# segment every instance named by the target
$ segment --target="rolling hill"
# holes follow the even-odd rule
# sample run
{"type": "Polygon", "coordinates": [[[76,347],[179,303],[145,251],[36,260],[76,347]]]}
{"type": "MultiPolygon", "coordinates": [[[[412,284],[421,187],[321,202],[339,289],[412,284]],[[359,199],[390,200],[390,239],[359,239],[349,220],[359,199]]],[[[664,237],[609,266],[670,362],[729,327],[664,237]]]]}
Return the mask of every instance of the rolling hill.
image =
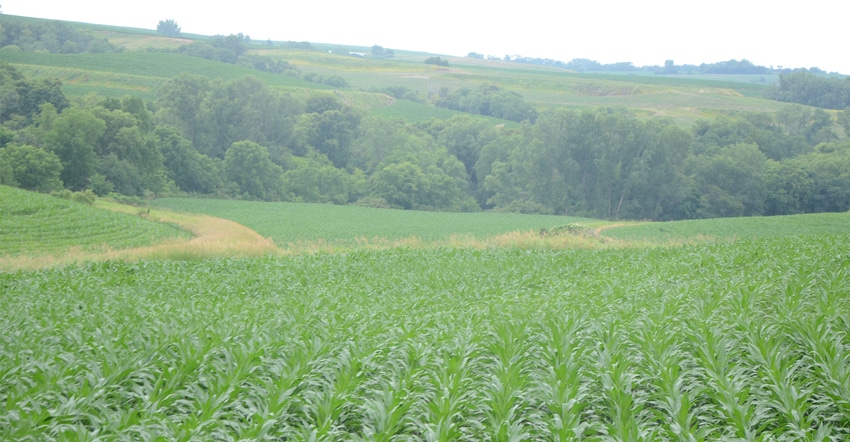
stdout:
{"type": "MultiPolygon", "coordinates": [[[[380,114],[416,120],[429,116],[445,115],[445,108],[435,112],[431,106],[392,98],[379,91],[389,87],[408,88],[424,97],[445,89],[472,88],[488,84],[519,93],[537,108],[562,107],[579,108],[605,106],[624,107],[644,116],[669,116],[685,126],[699,118],[710,117],[730,111],[775,112],[785,105],[762,97],[768,85],[750,76],[708,75],[692,76],[640,75],[579,73],[551,67],[400,50],[394,50],[393,58],[380,58],[369,55],[370,48],[346,47],[353,55],[337,53],[342,46],[310,44],[311,50],[293,47],[285,42],[250,42],[247,53],[294,65],[300,73],[343,77],[349,86],[337,90],[350,103],[380,114]],[[424,64],[423,59],[438,55],[448,61],[449,67],[424,64]]],[[[179,38],[161,35],[151,30],[78,23],[70,23],[75,27],[102,38],[124,49],[121,53],[56,54],[23,52],[8,48],[2,50],[2,59],[14,65],[25,74],[37,77],[62,79],[67,95],[80,96],[90,93],[115,97],[131,94],[150,99],[166,80],[183,72],[228,80],[246,75],[254,75],[264,80],[271,87],[302,94],[311,89],[328,90],[329,86],[284,75],[259,71],[250,67],[207,60],[180,53],[163,52],[197,41],[207,41],[209,37],[185,34],[179,38]]],[[[4,16],[5,21],[40,21],[27,17],[4,16]]]]}

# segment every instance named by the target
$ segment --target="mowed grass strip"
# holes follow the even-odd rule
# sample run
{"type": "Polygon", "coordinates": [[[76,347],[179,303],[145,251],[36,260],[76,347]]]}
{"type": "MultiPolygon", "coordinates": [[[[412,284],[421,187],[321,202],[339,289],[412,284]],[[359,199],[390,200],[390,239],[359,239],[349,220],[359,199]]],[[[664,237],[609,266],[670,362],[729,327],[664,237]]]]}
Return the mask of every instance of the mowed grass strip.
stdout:
{"type": "Polygon", "coordinates": [[[131,248],[150,245],[173,239],[188,238],[190,234],[175,225],[154,222],[135,215],[115,212],[47,195],[0,185],[0,255],[12,256],[53,254],[72,250],[91,251],[131,248]]]}
{"type": "Polygon", "coordinates": [[[394,241],[399,239],[414,238],[429,242],[459,237],[482,239],[512,232],[537,231],[571,223],[578,223],[594,226],[606,223],[602,221],[576,217],[481,212],[477,213],[452,213],[369,208],[365,207],[318,204],[177,198],[166,198],[153,201],[153,206],[229,219],[253,229],[265,237],[272,238],[278,246],[308,242],[323,242],[350,245],[378,239],[394,241]]]}

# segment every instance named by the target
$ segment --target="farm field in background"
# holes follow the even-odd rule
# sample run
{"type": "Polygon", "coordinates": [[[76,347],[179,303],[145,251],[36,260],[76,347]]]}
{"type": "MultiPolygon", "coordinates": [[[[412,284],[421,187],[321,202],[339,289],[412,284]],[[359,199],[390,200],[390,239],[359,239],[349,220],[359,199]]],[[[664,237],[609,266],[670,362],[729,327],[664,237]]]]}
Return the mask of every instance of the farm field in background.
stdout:
{"type": "Polygon", "coordinates": [[[659,242],[687,240],[696,238],[726,240],[784,236],[823,235],[839,234],[850,235],[850,211],[841,213],[825,213],[762,217],[717,218],[711,219],[642,223],[605,230],[602,234],[608,237],[624,240],[659,242]]]}
{"type": "Polygon", "coordinates": [[[537,231],[571,223],[582,223],[590,227],[607,223],[586,218],[505,213],[457,213],[413,211],[323,204],[279,203],[225,200],[178,198],[165,198],[152,201],[154,206],[186,212],[197,213],[228,219],[246,226],[271,239],[281,246],[291,243],[308,242],[321,242],[354,245],[372,240],[396,240],[414,237],[425,242],[449,239],[453,236],[483,239],[492,236],[514,232],[537,231]]]}
{"type": "Polygon", "coordinates": [[[847,361],[850,356],[850,237],[845,235],[748,239],[682,247],[609,250],[405,249],[260,258],[95,263],[84,267],[0,274],[0,349],[1,439],[115,437],[138,439],[435,440],[697,440],[766,439],[845,440],[850,436],[850,383],[847,361]]]}

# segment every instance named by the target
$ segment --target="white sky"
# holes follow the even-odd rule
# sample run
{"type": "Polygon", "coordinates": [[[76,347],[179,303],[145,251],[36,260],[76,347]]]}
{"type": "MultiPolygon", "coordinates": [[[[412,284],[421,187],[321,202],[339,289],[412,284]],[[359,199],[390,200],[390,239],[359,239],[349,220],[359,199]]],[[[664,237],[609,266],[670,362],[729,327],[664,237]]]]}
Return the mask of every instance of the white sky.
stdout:
{"type": "Polygon", "coordinates": [[[744,58],[763,66],[814,67],[850,75],[850,56],[847,51],[846,17],[850,16],[850,5],[841,0],[809,0],[805,2],[750,0],[677,1],[673,0],[493,1],[431,0],[408,2],[384,0],[213,1],[185,0],[0,0],[4,14],[154,29],[161,19],[175,19],[183,32],[207,35],[243,33],[255,40],[288,40],[366,46],[377,44],[389,48],[461,56],[474,52],[501,57],[508,54],[568,61],[575,58],[587,58],[604,63],[629,61],[637,65],[662,65],[667,58],[679,64],[697,64],[744,58]]]}

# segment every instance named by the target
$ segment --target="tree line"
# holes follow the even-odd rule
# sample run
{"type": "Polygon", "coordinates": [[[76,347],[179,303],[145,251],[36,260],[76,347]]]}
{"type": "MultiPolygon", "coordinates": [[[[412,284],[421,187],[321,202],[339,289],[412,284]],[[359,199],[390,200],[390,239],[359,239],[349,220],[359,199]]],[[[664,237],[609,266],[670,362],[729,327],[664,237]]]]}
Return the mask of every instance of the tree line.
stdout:
{"type": "Polygon", "coordinates": [[[22,21],[4,20],[0,30],[0,48],[7,50],[19,50],[27,52],[42,51],[61,54],[90,52],[95,53],[119,52],[123,49],[111,43],[105,38],[96,37],[60,21],[22,21]]]}
{"type": "Polygon", "coordinates": [[[850,107],[850,76],[842,77],[826,77],[804,70],[799,70],[794,72],[780,76],[779,84],[770,90],[769,97],[776,100],[830,109],[842,110],[850,107]]]}
{"type": "MultiPolygon", "coordinates": [[[[771,67],[757,65],[746,59],[737,60],[733,59],[713,63],[689,64],[678,65],[672,60],[666,60],[663,66],[655,65],[637,66],[630,62],[601,63],[594,60],[583,58],[573,59],[567,62],[548,58],[526,57],[521,55],[507,56],[502,57],[488,56],[487,59],[552,67],[584,72],[638,73],[698,75],[711,74],[739,75],[746,74],[753,75],[778,74],[789,74],[802,70],[816,74],[827,74],[827,72],[816,67],[804,68],[771,67]]],[[[466,57],[471,58],[484,59],[484,55],[471,51],[466,57]]]]}
{"type": "MultiPolygon", "coordinates": [[[[134,196],[189,195],[279,201],[319,202],[428,210],[465,211],[487,210],[575,215],[614,219],[679,219],[849,210],[850,206],[850,143],[830,113],[792,105],[775,114],[736,114],[699,122],[688,130],[662,119],[640,119],[622,109],[541,110],[511,129],[469,114],[414,124],[401,120],[375,117],[346,104],[332,91],[297,97],[268,88],[263,81],[251,76],[226,81],[185,74],[172,78],[159,90],[154,103],[130,96],[119,99],[93,96],[68,101],[61,92],[60,82],[27,79],[7,64],[0,66],[0,94],[5,112],[0,113],[0,183],[39,191],[90,190],[99,195],[114,193],[134,196]]],[[[505,94],[485,88],[463,95],[474,102],[470,95],[505,94]]],[[[850,121],[845,110],[839,121],[850,121]]]]}

